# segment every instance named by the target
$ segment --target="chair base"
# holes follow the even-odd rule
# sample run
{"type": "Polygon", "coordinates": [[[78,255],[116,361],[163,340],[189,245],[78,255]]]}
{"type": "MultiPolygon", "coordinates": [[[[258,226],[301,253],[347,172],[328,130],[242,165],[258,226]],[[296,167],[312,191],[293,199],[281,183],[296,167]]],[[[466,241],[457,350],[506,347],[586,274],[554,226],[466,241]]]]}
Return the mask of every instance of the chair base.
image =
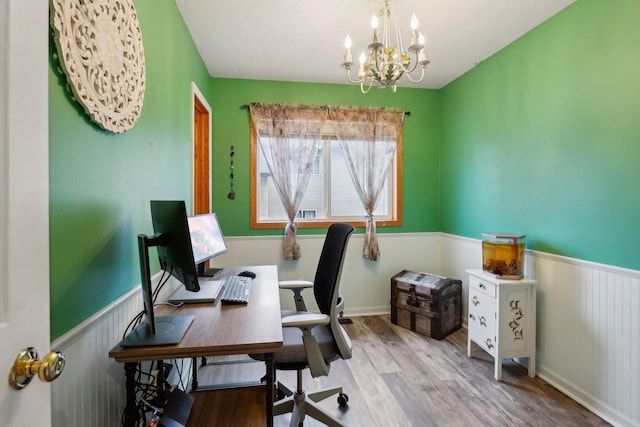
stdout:
{"type": "Polygon", "coordinates": [[[297,427],[301,425],[307,415],[331,427],[344,427],[344,424],[336,418],[324,411],[317,403],[333,395],[342,393],[342,387],[337,387],[323,390],[307,394],[303,391],[297,392],[292,391],[281,383],[278,383],[278,389],[287,397],[274,403],[274,416],[289,413],[293,414],[289,426],[292,427],[297,427]]]}

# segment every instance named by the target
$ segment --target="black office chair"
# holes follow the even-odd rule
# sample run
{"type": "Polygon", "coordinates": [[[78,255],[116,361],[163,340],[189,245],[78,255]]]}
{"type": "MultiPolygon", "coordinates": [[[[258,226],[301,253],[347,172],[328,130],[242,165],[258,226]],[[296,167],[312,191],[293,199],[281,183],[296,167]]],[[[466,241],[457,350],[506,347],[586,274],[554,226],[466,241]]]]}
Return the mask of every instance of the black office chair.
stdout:
{"type": "MultiPolygon", "coordinates": [[[[351,358],[351,341],[338,320],[338,300],[341,271],[348,241],[354,229],[351,225],[338,223],[329,226],[318,264],[313,285],[313,291],[320,314],[299,311],[282,318],[283,330],[283,346],[274,354],[274,362],[276,370],[297,370],[297,387],[295,393],[278,381],[278,389],[286,397],[274,403],[274,415],[292,412],[290,427],[301,426],[306,414],[330,426],[344,426],[339,420],[321,409],[316,403],[337,393],[339,406],[347,406],[348,396],[342,392],[342,386],[307,394],[302,388],[302,370],[308,368],[313,378],[328,375],[331,362],[340,358],[345,359],[351,358]]],[[[257,360],[264,360],[264,354],[250,355],[257,360]]]]}

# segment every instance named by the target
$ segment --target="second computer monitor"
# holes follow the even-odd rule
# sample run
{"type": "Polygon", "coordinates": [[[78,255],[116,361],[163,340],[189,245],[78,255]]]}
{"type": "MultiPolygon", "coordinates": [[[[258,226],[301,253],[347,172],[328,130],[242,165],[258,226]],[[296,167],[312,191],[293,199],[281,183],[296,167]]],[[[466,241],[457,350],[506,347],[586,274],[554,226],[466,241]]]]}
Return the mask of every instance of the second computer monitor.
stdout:
{"type": "Polygon", "coordinates": [[[196,215],[188,217],[189,229],[193,251],[194,259],[198,267],[198,276],[213,276],[222,269],[219,268],[206,268],[206,262],[211,259],[226,252],[227,248],[219,222],[215,213],[196,215]]]}

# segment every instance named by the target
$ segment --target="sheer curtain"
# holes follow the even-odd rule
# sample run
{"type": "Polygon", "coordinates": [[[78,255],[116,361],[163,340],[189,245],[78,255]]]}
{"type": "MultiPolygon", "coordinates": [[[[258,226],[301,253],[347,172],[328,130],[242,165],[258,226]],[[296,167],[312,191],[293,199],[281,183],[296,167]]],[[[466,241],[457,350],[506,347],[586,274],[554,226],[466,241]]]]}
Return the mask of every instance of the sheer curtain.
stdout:
{"type": "Polygon", "coordinates": [[[363,256],[375,262],[380,254],[376,233],[376,225],[373,213],[384,185],[396,151],[401,133],[404,116],[404,112],[398,109],[366,107],[330,106],[330,118],[335,129],[337,137],[342,147],[349,172],[354,185],[366,212],[366,226],[363,256]]]}
{"type": "Polygon", "coordinates": [[[295,218],[303,199],[312,170],[314,158],[319,153],[322,141],[321,131],[327,117],[327,107],[278,104],[267,104],[253,103],[249,106],[252,121],[263,158],[272,176],[275,187],[286,213],[288,220],[284,233],[283,255],[285,260],[297,260],[302,256],[296,235],[297,229],[295,218]]]}

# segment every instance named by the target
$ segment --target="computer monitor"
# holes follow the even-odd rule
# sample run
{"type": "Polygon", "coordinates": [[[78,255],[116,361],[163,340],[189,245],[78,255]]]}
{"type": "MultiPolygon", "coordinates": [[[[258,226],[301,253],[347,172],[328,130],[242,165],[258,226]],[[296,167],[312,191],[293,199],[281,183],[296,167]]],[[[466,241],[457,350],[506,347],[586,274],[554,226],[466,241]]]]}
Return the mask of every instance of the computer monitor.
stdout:
{"type": "Polygon", "coordinates": [[[181,282],[188,290],[196,292],[200,289],[192,248],[186,210],[184,201],[151,201],[151,212],[154,235],[150,236],[142,234],[138,235],[141,281],[145,313],[144,322],[127,336],[120,344],[124,347],[174,344],[179,342],[193,320],[193,316],[177,316],[155,317],[153,303],[153,289],[150,270],[150,248],[156,246],[161,269],[168,272],[181,282]]]}
{"type": "Polygon", "coordinates": [[[196,215],[188,217],[188,224],[195,263],[197,266],[197,272],[200,277],[213,277],[223,269],[221,268],[207,268],[205,263],[213,258],[228,251],[219,222],[215,213],[206,214],[196,215]]]}
{"type": "Polygon", "coordinates": [[[157,246],[157,250],[161,269],[168,272],[181,282],[190,291],[196,292],[200,290],[192,246],[185,201],[151,201],[151,213],[154,232],[162,236],[162,242],[157,246]]]}

